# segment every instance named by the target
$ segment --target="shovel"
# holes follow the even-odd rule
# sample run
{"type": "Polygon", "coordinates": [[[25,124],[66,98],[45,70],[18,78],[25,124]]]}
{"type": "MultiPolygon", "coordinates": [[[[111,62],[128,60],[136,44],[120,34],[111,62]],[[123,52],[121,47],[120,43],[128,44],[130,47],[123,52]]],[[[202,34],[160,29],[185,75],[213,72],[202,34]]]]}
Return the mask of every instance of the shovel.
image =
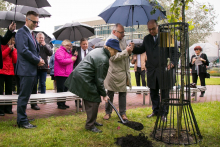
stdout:
{"type": "Polygon", "coordinates": [[[138,122],[131,121],[125,120],[123,120],[117,109],[115,107],[109,99],[108,102],[112,107],[115,111],[121,121],[118,121],[124,125],[126,125],[128,127],[132,128],[132,129],[140,131],[141,130],[144,128],[143,124],[142,124],[138,122]]]}

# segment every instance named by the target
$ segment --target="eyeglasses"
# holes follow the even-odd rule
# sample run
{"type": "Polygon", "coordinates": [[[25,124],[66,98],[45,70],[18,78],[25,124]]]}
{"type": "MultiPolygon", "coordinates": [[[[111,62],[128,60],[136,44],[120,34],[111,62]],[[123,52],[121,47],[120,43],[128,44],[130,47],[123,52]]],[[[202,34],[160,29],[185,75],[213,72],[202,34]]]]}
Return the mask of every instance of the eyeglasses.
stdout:
{"type": "Polygon", "coordinates": [[[31,21],[35,24],[39,24],[41,22],[37,21],[34,21],[28,18],[27,19],[31,21]]]}
{"type": "Polygon", "coordinates": [[[155,27],[151,29],[148,28],[149,33],[151,31],[157,30],[156,29],[156,27],[155,27]]]}
{"type": "Polygon", "coordinates": [[[124,31],[122,32],[116,30],[118,33],[122,34],[126,33],[124,31]]]}

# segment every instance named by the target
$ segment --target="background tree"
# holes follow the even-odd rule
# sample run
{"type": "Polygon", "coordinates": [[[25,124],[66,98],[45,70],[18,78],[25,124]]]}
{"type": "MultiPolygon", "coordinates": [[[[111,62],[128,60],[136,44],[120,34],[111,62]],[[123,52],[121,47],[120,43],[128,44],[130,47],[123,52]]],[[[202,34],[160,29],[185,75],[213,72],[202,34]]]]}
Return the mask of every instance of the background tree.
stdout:
{"type": "MultiPolygon", "coordinates": [[[[10,10],[13,6],[13,5],[9,3],[2,0],[0,0],[0,11],[10,11],[10,10]]],[[[5,28],[0,28],[0,35],[4,36],[5,32],[7,29],[5,28]]]]}
{"type": "MultiPolygon", "coordinates": [[[[214,29],[215,26],[217,22],[216,19],[218,15],[216,13],[213,6],[209,3],[208,2],[205,6],[205,3],[198,3],[200,2],[194,0],[192,3],[187,3],[186,8],[185,15],[185,19],[189,24],[189,46],[193,45],[192,44],[205,41],[205,37],[209,36],[214,29]]],[[[178,22],[182,21],[181,13],[182,11],[180,7],[175,6],[176,8],[175,10],[174,7],[174,3],[173,5],[174,0],[158,0],[158,1],[163,7],[166,11],[167,16],[168,20],[164,20],[157,22],[160,24],[170,22],[178,22]]],[[[143,37],[149,34],[147,27],[147,25],[140,25],[138,30],[138,26],[133,27],[137,30],[135,31],[143,34],[143,37]]]]}

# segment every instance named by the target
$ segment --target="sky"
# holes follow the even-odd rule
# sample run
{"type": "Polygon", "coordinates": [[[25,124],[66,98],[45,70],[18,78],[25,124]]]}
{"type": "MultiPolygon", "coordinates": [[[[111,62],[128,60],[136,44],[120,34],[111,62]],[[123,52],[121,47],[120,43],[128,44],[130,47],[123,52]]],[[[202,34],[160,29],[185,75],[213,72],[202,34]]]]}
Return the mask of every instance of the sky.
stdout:
{"type": "MultiPolygon", "coordinates": [[[[48,0],[49,4],[50,2],[51,7],[44,7],[52,16],[49,18],[40,18],[40,22],[39,26],[36,30],[40,31],[44,31],[46,33],[50,36],[53,37],[52,33],[54,32],[54,26],[61,25],[65,24],[66,23],[82,19],[93,18],[98,16],[105,8],[106,7],[115,1],[116,0],[48,0]]],[[[199,2],[205,2],[209,1],[213,6],[214,4],[214,8],[219,16],[215,19],[219,22],[215,27],[215,31],[216,31],[220,32],[220,9],[218,8],[220,5],[220,0],[196,0],[199,2]]]]}

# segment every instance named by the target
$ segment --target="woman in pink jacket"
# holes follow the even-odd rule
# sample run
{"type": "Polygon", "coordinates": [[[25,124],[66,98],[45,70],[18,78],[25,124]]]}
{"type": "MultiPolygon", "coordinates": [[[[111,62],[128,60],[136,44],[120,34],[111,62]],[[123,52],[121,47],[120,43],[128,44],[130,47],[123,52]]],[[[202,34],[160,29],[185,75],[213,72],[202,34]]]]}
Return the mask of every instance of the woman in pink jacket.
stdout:
{"type": "MultiPolygon", "coordinates": [[[[72,53],[72,45],[70,41],[68,40],[64,40],[62,43],[62,44],[58,50],[56,51],[55,55],[54,72],[54,76],[56,80],[57,88],[57,92],[65,92],[68,90],[67,87],[64,86],[64,83],[68,76],[69,76],[73,69],[73,65],[77,58],[78,53],[76,51],[73,56],[72,53]]],[[[65,101],[61,101],[63,102],[57,102],[58,108],[59,109],[65,109],[70,107],[65,104],[65,101]]]]}

